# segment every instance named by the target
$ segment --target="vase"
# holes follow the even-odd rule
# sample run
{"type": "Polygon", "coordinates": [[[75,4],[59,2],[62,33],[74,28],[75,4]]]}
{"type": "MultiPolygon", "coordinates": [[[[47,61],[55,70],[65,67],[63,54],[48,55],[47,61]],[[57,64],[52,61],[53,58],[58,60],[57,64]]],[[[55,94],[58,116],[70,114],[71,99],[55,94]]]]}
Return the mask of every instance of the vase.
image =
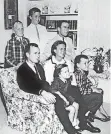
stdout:
{"type": "Polygon", "coordinates": [[[103,66],[100,64],[96,65],[94,65],[94,69],[96,72],[97,73],[103,73],[103,66]]]}

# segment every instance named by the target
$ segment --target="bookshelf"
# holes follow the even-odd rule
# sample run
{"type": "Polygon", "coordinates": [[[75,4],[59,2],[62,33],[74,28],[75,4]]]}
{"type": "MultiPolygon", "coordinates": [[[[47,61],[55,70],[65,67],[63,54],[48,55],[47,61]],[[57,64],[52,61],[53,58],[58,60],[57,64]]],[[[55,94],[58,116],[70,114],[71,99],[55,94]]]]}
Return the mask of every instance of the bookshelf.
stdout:
{"type": "Polygon", "coordinates": [[[70,15],[71,16],[78,15],[78,13],[67,13],[59,14],[49,13],[51,14],[47,13],[49,14],[43,14],[43,13],[40,15],[45,16],[66,16],[70,15]]]}
{"type": "Polygon", "coordinates": [[[67,20],[69,23],[69,32],[68,36],[71,38],[72,38],[74,46],[75,51],[77,48],[77,40],[78,26],[78,13],[72,13],[74,14],[70,13],[56,14],[52,13],[54,14],[41,14],[41,24],[45,26],[46,26],[47,31],[50,32],[57,32],[57,27],[59,22],[63,20],[67,20]]]}

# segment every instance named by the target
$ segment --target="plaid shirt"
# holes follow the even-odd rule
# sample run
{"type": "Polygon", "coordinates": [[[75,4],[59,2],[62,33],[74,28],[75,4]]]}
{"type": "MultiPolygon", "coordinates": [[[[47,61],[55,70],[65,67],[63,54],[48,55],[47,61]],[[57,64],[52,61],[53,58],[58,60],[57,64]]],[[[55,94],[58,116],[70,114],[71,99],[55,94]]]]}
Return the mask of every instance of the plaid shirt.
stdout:
{"type": "Polygon", "coordinates": [[[25,50],[26,44],[27,46],[29,42],[27,38],[23,37],[22,36],[21,40],[16,37],[14,39],[10,39],[7,44],[5,51],[5,64],[8,64],[11,68],[11,66],[15,66],[19,64],[20,63],[22,63],[25,59],[25,53],[24,48],[25,50]]]}
{"type": "Polygon", "coordinates": [[[91,82],[88,78],[84,71],[80,70],[81,69],[76,69],[75,72],[75,74],[77,85],[79,88],[82,95],[91,94],[93,90],[92,90],[91,86],[93,85],[91,82]]]}

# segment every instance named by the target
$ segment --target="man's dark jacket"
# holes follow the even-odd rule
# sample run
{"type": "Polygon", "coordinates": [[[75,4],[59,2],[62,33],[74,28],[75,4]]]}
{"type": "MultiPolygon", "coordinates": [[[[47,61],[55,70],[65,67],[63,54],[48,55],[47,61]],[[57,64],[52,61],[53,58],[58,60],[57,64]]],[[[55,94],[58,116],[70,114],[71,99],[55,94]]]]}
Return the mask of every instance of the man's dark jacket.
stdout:
{"type": "Polygon", "coordinates": [[[26,62],[25,62],[18,68],[17,73],[17,81],[20,88],[21,89],[26,92],[39,95],[39,91],[42,90],[40,89],[48,91],[49,87],[48,81],[47,83],[46,80],[44,70],[42,66],[38,63],[36,65],[41,78],[40,80],[38,75],[39,74],[37,74],[30,68],[26,62]]]}

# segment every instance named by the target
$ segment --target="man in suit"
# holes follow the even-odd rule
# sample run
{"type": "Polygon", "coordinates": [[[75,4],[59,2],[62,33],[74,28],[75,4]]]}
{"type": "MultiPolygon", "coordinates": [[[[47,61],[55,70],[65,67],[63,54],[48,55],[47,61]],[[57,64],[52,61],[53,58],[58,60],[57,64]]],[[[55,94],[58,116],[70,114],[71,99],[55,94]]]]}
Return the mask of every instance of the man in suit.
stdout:
{"type": "Polygon", "coordinates": [[[24,34],[28,39],[29,39],[30,43],[34,43],[38,44],[38,45],[40,49],[41,54],[40,55],[40,59],[42,56],[42,54],[45,46],[48,40],[49,36],[48,31],[47,33],[46,27],[41,25],[40,23],[39,25],[41,12],[40,9],[39,9],[35,7],[29,10],[29,17],[31,21],[31,23],[26,29],[25,27],[24,34]]]}
{"type": "Polygon", "coordinates": [[[54,103],[55,101],[55,97],[50,93],[45,90],[48,90],[48,84],[45,80],[45,76],[44,71],[42,67],[38,62],[39,62],[40,55],[40,51],[37,44],[33,43],[30,43],[28,47],[27,45],[25,52],[26,50],[26,62],[25,62],[18,68],[17,73],[17,81],[19,85],[20,88],[26,92],[39,95],[41,94],[47,101],[49,103],[54,103]]]}

